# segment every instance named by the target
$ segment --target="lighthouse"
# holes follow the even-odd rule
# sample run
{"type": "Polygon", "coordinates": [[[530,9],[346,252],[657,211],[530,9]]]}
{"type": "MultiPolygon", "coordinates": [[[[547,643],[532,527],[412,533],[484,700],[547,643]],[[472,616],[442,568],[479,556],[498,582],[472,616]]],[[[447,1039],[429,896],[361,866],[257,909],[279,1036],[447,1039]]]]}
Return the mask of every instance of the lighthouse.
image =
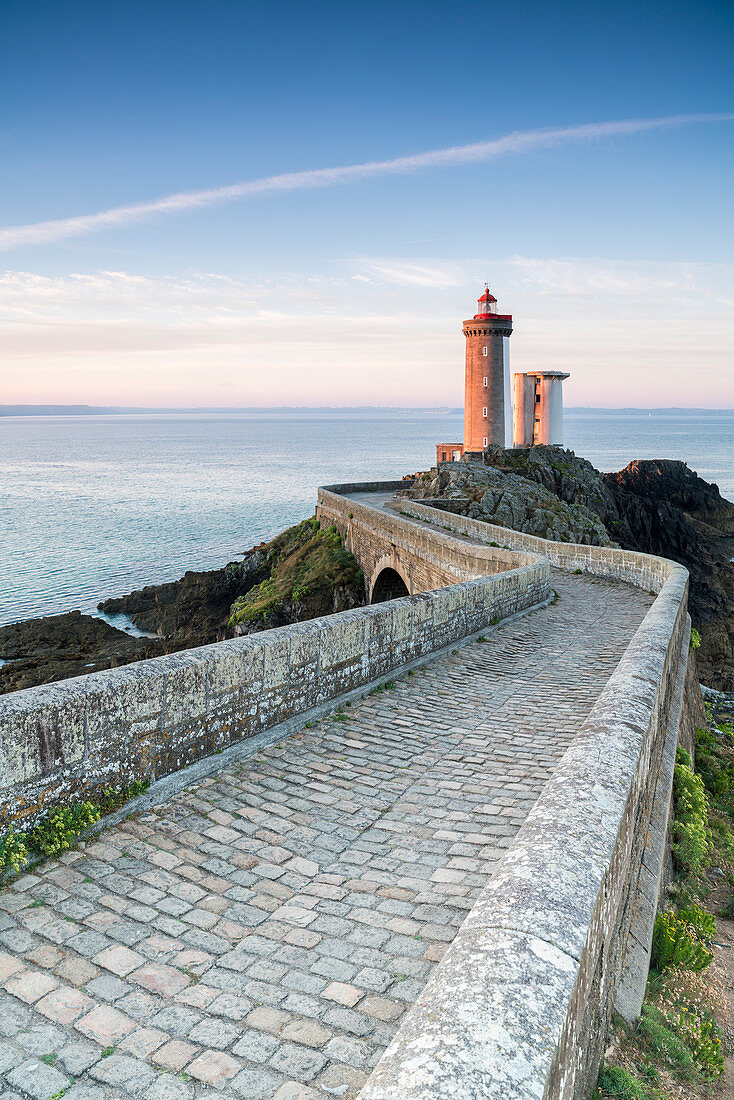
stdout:
{"type": "Polygon", "coordinates": [[[477,302],[477,312],[474,317],[463,322],[463,331],[466,339],[465,380],[464,451],[481,451],[491,443],[503,447],[512,446],[512,401],[509,358],[509,338],[512,332],[512,315],[499,313],[497,300],[487,287],[477,302]]]}
{"type": "Polygon", "coordinates": [[[464,443],[436,443],[436,463],[460,461],[465,452],[481,452],[493,444],[504,448],[530,446],[541,444],[563,446],[563,405],[562,382],[570,376],[565,372],[540,369],[516,374],[511,382],[509,358],[509,338],[513,331],[511,314],[499,314],[497,300],[487,287],[477,302],[477,314],[462,323],[466,341],[464,432],[464,443]]]}

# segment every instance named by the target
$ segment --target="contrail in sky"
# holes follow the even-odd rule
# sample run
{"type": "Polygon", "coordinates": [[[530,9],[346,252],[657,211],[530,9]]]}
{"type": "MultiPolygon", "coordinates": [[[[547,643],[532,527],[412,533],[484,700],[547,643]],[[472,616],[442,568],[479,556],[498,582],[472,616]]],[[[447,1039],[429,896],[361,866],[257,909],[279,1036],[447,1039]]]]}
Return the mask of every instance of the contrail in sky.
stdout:
{"type": "Polygon", "coordinates": [[[658,118],[625,120],[579,125],[565,128],[514,132],[500,138],[382,161],[373,161],[352,165],[287,173],[210,189],[176,193],[157,200],[109,209],[91,214],[18,226],[0,227],[0,250],[5,251],[26,245],[49,243],[106,229],[126,226],[162,215],[203,208],[231,200],[284,192],[312,189],[392,174],[408,174],[430,168],[484,162],[516,154],[562,145],[583,143],[594,139],[687,125],[734,120],[734,113],[678,115],[658,118]]]}

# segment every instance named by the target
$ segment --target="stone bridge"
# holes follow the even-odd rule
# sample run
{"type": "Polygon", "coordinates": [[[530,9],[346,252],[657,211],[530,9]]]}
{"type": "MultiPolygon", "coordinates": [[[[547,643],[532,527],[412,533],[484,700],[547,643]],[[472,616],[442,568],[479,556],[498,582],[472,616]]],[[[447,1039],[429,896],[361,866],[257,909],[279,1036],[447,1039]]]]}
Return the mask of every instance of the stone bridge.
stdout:
{"type": "Polygon", "coordinates": [[[343,536],[345,545],[354,555],[365,575],[369,602],[376,603],[395,597],[427,592],[481,577],[511,570],[535,559],[486,545],[486,541],[463,534],[458,541],[448,525],[439,530],[436,524],[415,523],[395,497],[396,492],[407,489],[409,481],[342,485],[320,490],[317,514],[323,525],[334,524],[343,536]]]}
{"type": "Polygon", "coordinates": [[[33,867],[0,891],[0,1095],[6,1100],[214,1099],[281,1100],[400,1100],[585,1098],[590,1095],[613,1006],[632,1019],[641,1005],[654,914],[662,884],[676,743],[689,747],[702,705],[688,648],[687,572],[670,561],[616,549],[555,544],[392,497],[405,483],[333,486],[319,492],[318,515],[338,528],[364,570],[372,604],[363,608],[0,698],[1,806],[4,823],[26,828],[50,807],[135,778],[152,780],[149,791],[103,821],[77,848],[33,867]]]}

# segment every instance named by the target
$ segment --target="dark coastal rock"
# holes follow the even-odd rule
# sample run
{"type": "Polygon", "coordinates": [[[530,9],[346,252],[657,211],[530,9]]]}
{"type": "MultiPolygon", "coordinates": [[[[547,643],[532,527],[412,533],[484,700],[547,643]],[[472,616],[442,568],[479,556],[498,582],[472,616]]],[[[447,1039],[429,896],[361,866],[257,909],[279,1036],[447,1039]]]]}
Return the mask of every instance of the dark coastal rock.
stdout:
{"type": "MultiPolygon", "coordinates": [[[[419,476],[416,485],[406,494],[419,499],[440,499],[448,510],[551,540],[596,545],[611,545],[611,540],[603,524],[581,496],[570,492],[564,498],[554,490],[552,477],[526,476],[527,462],[520,463],[516,452],[493,448],[484,455],[471,455],[456,463],[442,463],[427,475],[419,476]]],[[[538,465],[538,473],[542,474],[546,468],[538,465]]]]}
{"type": "Polygon", "coordinates": [[[64,614],[25,621],[0,627],[0,658],[10,663],[0,666],[0,693],[19,689],[125,664],[152,656],[160,651],[154,640],[134,638],[98,618],[81,614],[78,610],[64,614]]]}
{"type": "Polygon", "coordinates": [[[364,581],[353,557],[344,550],[335,531],[322,532],[315,521],[306,521],[247,551],[242,561],[230,563],[220,569],[202,572],[189,571],[178,581],[149,586],[121,597],[111,598],[98,605],[106,614],[126,614],[139,629],[157,636],[137,639],[99,619],[76,611],[62,615],[24,621],[0,628],[0,658],[8,662],[0,666],[0,693],[60,680],[230,638],[238,634],[251,633],[306,620],[365,604],[364,581]]]}
{"type": "Polygon", "coordinates": [[[107,599],[98,606],[108,614],[125,613],[140,630],[156,634],[178,649],[212,643],[233,635],[228,626],[231,605],[238,598],[269,576],[267,549],[256,547],[249,551],[242,562],[232,562],[220,569],[200,572],[188,571],[178,580],[158,585],[151,585],[121,597],[107,599]]]}
{"type": "MultiPolygon", "coordinates": [[[[672,460],[637,460],[618,473],[601,474],[586,460],[563,448],[550,446],[507,449],[492,446],[483,452],[465,455],[460,463],[440,464],[437,471],[423,475],[412,495],[429,496],[436,486],[453,510],[452,493],[446,487],[472,480],[463,472],[446,475],[442,471],[468,466],[482,472],[491,467],[511,492],[517,477],[540,486],[568,505],[579,507],[598,518],[610,539],[620,546],[669,558],[686,566],[691,573],[689,604],[692,619],[702,638],[697,657],[702,682],[721,691],[734,691],[734,565],[734,504],[722,497],[716,485],[705,482],[683,462],[672,460]]],[[[494,514],[492,522],[516,527],[494,514]]],[[[550,523],[546,537],[556,538],[550,523]]],[[[527,524],[515,529],[531,530],[527,524]]]]}

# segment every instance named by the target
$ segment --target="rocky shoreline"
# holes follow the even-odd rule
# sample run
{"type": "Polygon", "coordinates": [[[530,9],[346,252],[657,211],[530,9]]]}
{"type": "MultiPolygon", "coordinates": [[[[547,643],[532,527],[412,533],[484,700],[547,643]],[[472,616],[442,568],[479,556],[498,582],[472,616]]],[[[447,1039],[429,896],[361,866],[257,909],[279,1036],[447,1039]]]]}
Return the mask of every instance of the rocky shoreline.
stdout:
{"type": "MultiPolygon", "coordinates": [[[[734,522],[734,505],[681,462],[667,460],[634,462],[618,473],[603,474],[572,452],[555,446],[507,449],[495,447],[417,475],[415,487],[406,491],[411,497],[434,500],[442,508],[551,539],[597,545],[615,545],[668,557],[685,565],[691,573],[689,602],[693,624],[702,636],[697,662],[703,684],[718,691],[734,692],[734,522]]],[[[188,572],[178,581],[155,585],[100,603],[100,610],[109,615],[123,614],[150,637],[134,637],[99,618],[75,612],[0,626],[0,693],[76,676],[360,606],[366,601],[364,579],[334,530],[323,531],[312,518],[247,551],[241,560],[212,571],[188,572]]]]}
{"type": "Polygon", "coordinates": [[[138,661],[359,606],[365,603],[364,579],[353,557],[344,550],[335,531],[322,531],[315,520],[307,520],[246,552],[242,561],[229,563],[221,569],[198,572],[189,571],[177,581],[151,586],[99,603],[99,609],[109,615],[126,614],[138,629],[155,637],[135,637],[94,616],[75,611],[61,615],[32,619],[0,627],[0,658],[8,663],[0,665],[0,694],[138,661]]]}

